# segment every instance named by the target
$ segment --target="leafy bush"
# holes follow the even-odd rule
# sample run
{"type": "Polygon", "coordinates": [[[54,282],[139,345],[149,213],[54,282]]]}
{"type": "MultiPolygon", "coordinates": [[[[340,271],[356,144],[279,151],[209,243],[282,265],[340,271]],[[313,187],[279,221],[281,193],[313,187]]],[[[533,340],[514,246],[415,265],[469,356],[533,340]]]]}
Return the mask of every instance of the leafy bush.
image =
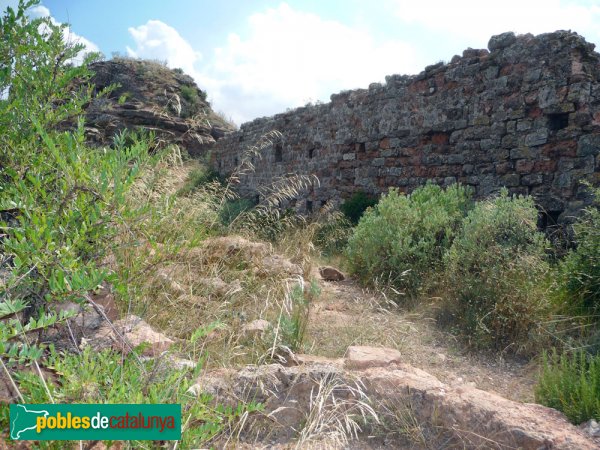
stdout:
{"type": "Polygon", "coordinates": [[[505,189],[497,198],[478,203],[463,221],[462,229],[445,256],[447,291],[445,306],[459,333],[464,336],[472,347],[502,349],[511,347],[514,352],[536,344],[540,325],[546,318],[548,303],[544,279],[549,269],[545,255],[547,242],[543,234],[537,231],[537,211],[531,198],[509,197],[505,189]]]}
{"type": "MultiPolygon", "coordinates": [[[[184,423],[182,448],[201,447],[255,406],[232,408],[186,394],[188,380],[196,377],[197,372],[181,371],[165,366],[164,361],[143,362],[133,354],[125,356],[108,351],[100,353],[87,349],[80,354],[50,355],[39,363],[56,370],[55,376],[46,384],[36,361],[50,352],[37,344],[42,331],[65,317],[52,312],[53,303],[69,300],[82,303],[89,299],[88,294],[104,281],[108,282],[120,298],[135,308],[135,291],[142,287],[149,272],[140,270],[155,266],[169,251],[172,259],[183,245],[193,246],[209,231],[207,221],[217,222],[216,208],[194,206],[194,200],[208,194],[200,191],[177,197],[171,189],[168,195],[160,194],[166,182],[159,175],[167,161],[163,151],[150,157],[152,139],[141,134],[124,133],[117,136],[112,148],[90,148],[85,144],[84,127],[80,117],[94,90],[86,84],[91,78],[87,65],[94,57],[85,58],[82,66],[73,65],[74,57],[79,57],[83,46],[70,47],[63,39],[64,27],[53,24],[50,18],[30,20],[25,10],[38,3],[20,1],[18,10],[7,9],[0,21],[3,39],[0,54],[0,234],[0,370],[12,383],[22,403],[54,402],[177,402],[183,405],[184,423]],[[150,256],[151,249],[158,253],[153,260],[138,258],[143,254],[150,256]],[[22,370],[27,363],[32,363],[37,372],[22,370]],[[191,231],[179,233],[184,227],[191,231]]],[[[0,404],[0,428],[8,430],[8,403],[0,404]]],[[[64,448],[64,443],[46,443],[43,448],[64,448]]],[[[174,159],[182,156],[172,148],[174,159]]],[[[184,177],[173,182],[177,187],[184,177]]]]}
{"type": "Polygon", "coordinates": [[[443,189],[437,185],[429,184],[416,190],[410,195],[406,196],[393,189],[383,197],[375,207],[364,214],[349,241],[346,251],[351,271],[359,276],[364,283],[371,284],[378,278],[390,278],[392,284],[399,288],[408,290],[412,294],[416,293],[426,275],[439,268],[444,250],[450,246],[462,219],[472,204],[470,192],[466,187],[456,185],[443,189]]]}
{"type": "MultiPolygon", "coordinates": [[[[55,25],[50,18],[29,20],[25,11],[37,2],[21,2],[16,12],[8,8],[0,21],[5,45],[0,53],[0,92],[8,92],[8,98],[0,102],[0,207],[4,237],[0,243],[1,269],[10,274],[1,288],[4,302],[2,317],[11,312],[24,311],[23,322],[16,318],[0,322],[0,355],[22,360],[41,356],[29,337],[32,330],[42,330],[62,318],[51,314],[44,315],[51,303],[65,300],[84,301],[86,294],[97,287],[108,275],[94,264],[101,256],[102,244],[113,231],[112,223],[119,214],[124,202],[124,194],[148,159],[148,140],[135,140],[127,147],[99,150],[85,147],[82,122],[73,133],[58,131],[64,123],[74,122],[82,113],[82,108],[90,99],[92,89],[84,83],[92,76],[86,66],[73,66],[72,62],[84,48],[80,45],[70,46],[63,41],[64,26],[55,25]]],[[[95,59],[92,54],[84,59],[85,64],[95,59]]]]}
{"type": "Polygon", "coordinates": [[[348,199],[343,202],[340,206],[340,210],[353,225],[356,225],[367,209],[376,205],[378,201],[377,197],[361,192],[356,192],[348,199]]]}
{"type": "MultiPolygon", "coordinates": [[[[583,309],[585,313],[600,314],[600,210],[596,205],[586,209],[574,226],[576,248],[568,253],[561,265],[560,269],[563,293],[571,309],[583,309]]],[[[594,189],[596,201],[600,201],[600,189],[594,189]]]]}
{"type": "Polygon", "coordinates": [[[536,402],[558,410],[564,413],[571,422],[576,425],[592,419],[600,421],[600,355],[591,356],[582,351],[571,354],[559,355],[555,351],[550,355],[544,353],[542,371],[535,392],[536,402]]]}

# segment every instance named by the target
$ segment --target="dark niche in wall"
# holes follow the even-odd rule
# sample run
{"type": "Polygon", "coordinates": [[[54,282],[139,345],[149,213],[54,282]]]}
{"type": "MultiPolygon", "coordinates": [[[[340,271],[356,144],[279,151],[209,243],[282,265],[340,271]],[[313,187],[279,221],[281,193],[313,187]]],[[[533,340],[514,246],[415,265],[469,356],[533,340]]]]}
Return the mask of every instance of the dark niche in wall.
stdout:
{"type": "Polygon", "coordinates": [[[283,158],[282,145],[279,143],[275,145],[275,162],[282,162],[283,158]]]}
{"type": "Polygon", "coordinates": [[[549,228],[557,226],[559,218],[563,211],[553,210],[548,211],[544,210],[541,210],[538,215],[538,228],[541,230],[546,230],[549,228]]]}
{"type": "Polygon", "coordinates": [[[569,113],[556,113],[554,114],[548,114],[548,128],[553,131],[557,131],[563,129],[567,127],[569,122],[569,113]]]}

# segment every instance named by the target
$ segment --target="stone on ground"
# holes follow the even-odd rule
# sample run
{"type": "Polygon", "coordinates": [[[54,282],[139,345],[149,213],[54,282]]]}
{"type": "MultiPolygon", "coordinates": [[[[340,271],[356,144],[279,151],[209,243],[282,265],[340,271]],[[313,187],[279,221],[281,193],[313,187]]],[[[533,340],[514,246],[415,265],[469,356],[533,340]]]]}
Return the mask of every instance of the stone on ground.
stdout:
{"type": "Polygon", "coordinates": [[[120,351],[124,353],[128,353],[136,347],[144,344],[145,346],[142,352],[144,356],[155,357],[168,350],[174,342],[174,341],[165,335],[153,329],[152,327],[139,317],[134,315],[129,315],[124,318],[113,323],[112,326],[106,322],[99,328],[95,334],[88,339],[82,339],[81,346],[90,345],[95,349],[99,351],[108,348],[120,351]]]}
{"type": "Polygon", "coordinates": [[[366,346],[352,346],[347,349],[345,357],[345,367],[348,369],[362,370],[374,367],[383,367],[402,362],[401,354],[398,350],[387,348],[381,348],[366,346]]]}
{"type": "Polygon", "coordinates": [[[345,278],[344,274],[336,268],[328,266],[324,266],[319,268],[319,272],[323,280],[328,281],[335,281],[333,282],[343,281],[345,278]]]}

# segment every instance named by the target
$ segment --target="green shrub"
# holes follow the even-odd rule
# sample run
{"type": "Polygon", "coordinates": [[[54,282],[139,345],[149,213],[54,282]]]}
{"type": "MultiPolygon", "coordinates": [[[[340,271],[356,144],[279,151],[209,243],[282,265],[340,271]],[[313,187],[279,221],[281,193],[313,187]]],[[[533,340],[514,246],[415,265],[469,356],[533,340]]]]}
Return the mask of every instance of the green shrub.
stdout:
{"type": "Polygon", "coordinates": [[[197,103],[199,99],[198,93],[196,89],[192,86],[184,85],[181,86],[181,91],[182,97],[186,100],[191,103],[197,103]]]}
{"type": "Polygon", "coordinates": [[[313,281],[308,292],[296,285],[286,294],[286,302],[289,310],[286,315],[282,309],[279,320],[279,344],[287,347],[294,352],[302,351],[309,317],[309,309],[310,301],[320,295],[320,290],[317,283],[313,281]]]}
{"type": "Polygon", "coordinates": [[[572,423],[577,425],[592,419],[600,421],[600,355],[591,356],[582,351],[571,354],[559,355],[554,350],[550,357],[544,352],[542,370],[535,391],[536,402],[563,412],[572,423]]]}
{"type": "Polygon", "coordinates": [[[377,197],[363,192],[356,192],[348,199],[343,202],[340,206],[340,210],[353,225],[356,225],[367,209],[376,205],[378,201],[377,197]]]}
{"type": "Polygon", "coordinates": [[[191,194],[200,187],[208,183],[219,180],[219,174],[214,170],[204,166],[194,170],[190,173],[188,178],[185,182],[184,186],[178,190],[177,195],[181,196],[185,196],[191,194]]]}
{"type": "MultiPolygon", "coordinates": [[[[83,123],[79,122],[74,132],[60,132],[62,124],[75,122],[82,113],[82,108],[90,99],[92,88],[85,84],[92,76],[86,66],[74,66],[71,61],[83,50],[83,46],[66,44],[63,38],[64,27],[54,24],[50,18],[29,19],[25,11],[38,2],[20,2],[17,11],[7,8],[0,21],[5,47],[0,53],[0,92],[10,91],[8,97],[0,103],[0,207],[3,233],[0,248],[2,270],[11,273],[2,287],[3,305],[0,318],[8,318],[11,312],[24,311],[23,322],[14,317],[0,322],[0,356],[21,361],[41,355],[27,340],[33,330],[41,331],[62,317],[44,314],[52,303],[66,300],[81,301],[107,277],[107,273],[96,266],[96,261],[102,257],[102,247],[115,228],[113,223],[122,211],[125,194],[148,158],[148,140],[134,139],[129,146],[100,150],[87,147],[84,142],[83,123]]],[[[92,54],[83,61],[87,64],[95,58],[92,54]]]]}
{"type": "Polygon", "coordinates": [[[202,103],[206,101],[206,92],[198,90],[195,86],[189,85],[181,85],[180,91],[182,97],[185,101],[185,107],[181,116],[185,118],[191,117],[198,113],[201,109],[202,103]]]}
{"type": "MultiPolygon", "coordinates": [[[[18,375],[20,389],[26,403],[48,403],[47,391],[59,403],[113,403],[118,404],[137,403],[174,403],[181,404],[182,420],[182,439],[179,444],[184,448],[208,447],[211,441],[222,433],[236,427],[246,414],[263,409],[261,405],[251,402],[236,407],[216,405],[208,395],[194,396],[187,391],[197,378],[201,369],[200,363],[196,368],[172,369],[167,360],[157,360],[141,361],[136,353],[132,353],[125,357],[119,353],[109,350],[98,352],[88,346],[80,354],[59,354],[52,352],[48,360],[48,365],[54,369],[56,375],[47,381],[47,390],[40,377],[28,371],[18,375]]],[[[69,447],[65,441],[49,442],[48,448],[62,449],[69,447]]],[[[0,412],[0,425],[8,427],[8,408],[0,412]]],[[[150,448],[144,446],[144,442],[137,441],[131,444],[136,448],[150,448]]]]}
{"type": "Polygon", "coordinates": [[[256,205],[255,202],[250,199],[246,198],[235,198],[237,199],[228,200],[224,203],[220,212],[220,218],[221,222],[224,226],[228,226],[232,224],[240,215],[252,209],[256,205]]]}
{"type": "Polygon", "coordinates": [[[464,336],[472,347],[478,348],[511,349],[516,352],[535,345],[539,336],[539,327],[545,319],[548,312],[548,299],[545,280],[549,270],[545,254],[547,242],[543,234],[537,231],[537,211],[531,198],[509,197],[505,189],[497,198],[477,203],[475,207],[464,220],[462,229],[445,256],[446,270],[446,284],[445,311],[453,322],[458,333],[464,336]]]}
{"type": "Polygon", "coordinates": [[[396,288],[405,289],[413,295],[417,292],[425,277],[439,268],[444,250],[451,244],[461,220],[472,205],[470,191],[462,186],[456,185],[443,189],[437,185],[429,184],[416,190],[410,195],[406,196],[393,189],[381,198],[378,204],[363,215],[349,240],[346,251],[350,270],[366,284],[373,284],[376,279],[387,278],[396,288]]]}
{"type": "MultiPolygon", "coordinates": [[[[581,310],[585,313],[600,314],[600,210],[596,205],[586,209],[583,214],[573,226],[574,230],[576,248],[568,253],[560,267],[563,294],[570,307],[575,310],[581,310]]],[[[600,189],[594,189],[596,200],[600,202],[600,189]]]]}

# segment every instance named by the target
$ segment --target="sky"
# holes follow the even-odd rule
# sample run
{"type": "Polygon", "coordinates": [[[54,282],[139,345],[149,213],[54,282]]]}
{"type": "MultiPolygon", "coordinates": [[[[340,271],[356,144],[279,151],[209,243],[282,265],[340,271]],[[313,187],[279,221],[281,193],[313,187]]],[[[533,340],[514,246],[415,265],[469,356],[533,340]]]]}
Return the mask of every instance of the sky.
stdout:
{"type": "MultiPolygon", "coordinates": [[[[31,13],[32,17],[49,15],[57,22],[70,24],[69,39],[81,42],[90,50],[102,52],[106,58],[121,55],[165,61],[171,68],[180,68],[193,77],[201,89],[206,90],[213,108],[239,124],[263,116],[275,114],[311,102],[328,101],[331,94],[347,89],[366,88],[371,82],[383,82],[387,74],[417,74],[427,65],[449,60],[467,48],[486,48],[490,37],[506,31],[537,34],[562,29],[576,31],[590,42],[600,45],[600,0],[286,0],[118,0],[43,0],[31,13]]],[[[17,0],[0,0],[1,10],[16,5],[17,0]]]]}

